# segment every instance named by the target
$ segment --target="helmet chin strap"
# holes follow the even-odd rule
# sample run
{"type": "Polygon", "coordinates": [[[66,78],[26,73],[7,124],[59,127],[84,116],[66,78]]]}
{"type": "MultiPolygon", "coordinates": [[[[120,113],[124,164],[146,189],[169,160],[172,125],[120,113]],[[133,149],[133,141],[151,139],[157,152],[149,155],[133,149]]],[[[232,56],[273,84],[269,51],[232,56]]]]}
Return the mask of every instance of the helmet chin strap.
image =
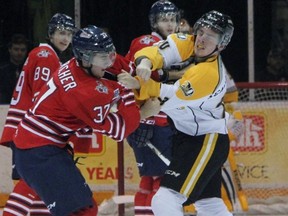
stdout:
{"type": "Polygon", "coordinates": [[[203,57],[197,57],[195,58],[195,62],[196,64],[204,61],[208,58],[211,57],[214,53],[218,51],[218,44],[213,51],[209,54],[203,57]]]}

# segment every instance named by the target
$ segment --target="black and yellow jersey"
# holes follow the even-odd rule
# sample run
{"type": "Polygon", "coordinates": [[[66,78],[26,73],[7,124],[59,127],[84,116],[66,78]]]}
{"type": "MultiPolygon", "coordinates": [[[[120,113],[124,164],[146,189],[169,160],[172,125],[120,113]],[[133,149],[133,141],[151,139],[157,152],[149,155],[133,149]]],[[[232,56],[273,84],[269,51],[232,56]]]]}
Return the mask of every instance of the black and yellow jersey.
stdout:
{"type": "Polygon", "coordinates": [[[185,61],[192,56],[194,48],[194,37],[195,36],[181,33],[176,33],[168,36],[166,40],[160,41],[153,46],[146,47],[135,53],[135,59],[136,59],[142,56],[145,56],[151,60],[153,66],[152,71],[156,69],[169,69],[173,64],[185,61]]]}
{"type": "MultiPolygon", "coordinates": [[[[209,133],[218,133],[227,134],[227,125],[228,115],[225,111],[223,103],[223,98],[226,92],[226,70],[220,56],[213,56],[204,61],[188,67],[182,78],[173,84],[160,84],[150,79],[147,83],[139,78],[141,87],[136,95],[139,100],[144,100],[150,97],[159,97],[166,102],[162,106],[161,111],[165,112],[173,121],[176,128],[180,131],[193,136],[197,135],[201,135],[209,133]]],[[[137,56],[145,56],[152,60],[153,69],[158,69],[162,66],[168,67],[172,64],[185,60],[191,56],[193,52],[194,41],[193,36],[187,35],[177,36],[177,34],[169,35],[167,40],[158,46],[148,47],[143,50],[138,51],[137,56]],[[166,48],[162,45],[168,42],[166,48]],[[149,52],[149,47],[152,51],[149,52]]]]}

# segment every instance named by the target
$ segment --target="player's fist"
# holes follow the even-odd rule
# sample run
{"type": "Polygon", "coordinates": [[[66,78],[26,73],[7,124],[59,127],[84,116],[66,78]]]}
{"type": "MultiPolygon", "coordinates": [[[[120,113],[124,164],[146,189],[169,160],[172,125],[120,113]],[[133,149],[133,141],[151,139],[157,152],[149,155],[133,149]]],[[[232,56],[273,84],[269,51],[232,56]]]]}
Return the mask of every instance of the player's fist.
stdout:
{"type": "Polygon", "coordinates": [[[139,89],[140,87],[139,81],[134,77],[132,77],[132,75],[127,72],[123,70],[120,71],[123,73],[118,74],[117,78],[119,82],[127,88],[130,89],[139,89]]]}
{"type": "Polygon", "coordinates": [[[143,58],[140,63],[136,68],[136,74],[144,80],[146,81],[149,80],[152,72],[151,70],[152,66],[152,64],[150,60],[146,58],[143,58]]]}

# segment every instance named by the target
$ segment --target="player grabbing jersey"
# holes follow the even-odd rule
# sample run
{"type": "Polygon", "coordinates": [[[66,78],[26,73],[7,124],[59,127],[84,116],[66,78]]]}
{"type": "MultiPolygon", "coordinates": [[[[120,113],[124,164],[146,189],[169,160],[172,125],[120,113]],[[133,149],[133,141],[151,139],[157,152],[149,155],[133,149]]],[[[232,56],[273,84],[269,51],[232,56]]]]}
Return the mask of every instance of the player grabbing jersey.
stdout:
{"type": "Polygon", "coordinates": [[[15,161],[19,175],[33,188],[46,204],[52,215],[58,216],[69,215],[97,215],[97,205],[93,199],[91,191],[84,178],[74,163],[73,159],[65,147],[71,135],[80,130],[90,127],[96,131],[112,138],[117,141],[121,141],[138,127],[140,119],[154,114],[160,108],[149,109],[157,100],[150,100],[142,107],[140,112],[135,102],[133,92],[125,88],[121,84],[111,80],[103,79],[104,70],[113,64],[116,55],[114,45],[109,35],[95,26],[89,26],[76,32],[72,40],[72,47],[75,57],[60,67],[53,75],[47,84],[43,87],[34,103],[18,126],[14,141],[16,146],[15,151],[15,161]],[[110,112],[112,107],[115,112],[110,112]]]}
{"type": "MultiPolygon", "coordinates": [[[[160,186],[160,181],[167,167],[167,166],[151,148],[151,144],[166,157],[171,159],[172,143],[171,141],[172,131],[168,123],[166,114],[160,111],[160,113],[152,117],[142,120],[137,130],[127,137],[127,141],[133,150],[141,179],[139,184],[139,188],[135,195],[134,204],[135,215],[154,215],[151,208],[151,202],[152,198],[160,186]],[[148,141],[150,145],[146,145],[148,141]]],[[[156,1],[151,7],[149,14],[150,28],[151,26],[152,33],[148,35],[143,35],[134,39],[131,43],[129,51],[125,57],[134,62],[134,54],[139,50],[145,47],[151,46],[167,37],[170,33],[175,33],[179,22],[179,12],[177,7],[171,2],[166,0],[164,1],[156,1]]],[[[169,77],[169,72],[159,69],[152,74],[154,80],[161,81],[167,81],[169,77]]]]}

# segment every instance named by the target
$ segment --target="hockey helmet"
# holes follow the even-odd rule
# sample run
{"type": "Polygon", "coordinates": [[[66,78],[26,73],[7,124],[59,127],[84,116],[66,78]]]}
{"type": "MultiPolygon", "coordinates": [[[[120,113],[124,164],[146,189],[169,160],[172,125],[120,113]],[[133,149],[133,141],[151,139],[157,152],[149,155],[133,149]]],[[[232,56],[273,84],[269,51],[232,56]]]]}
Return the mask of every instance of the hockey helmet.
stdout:
{"type": "Polygon", "coordinates": [[[159,0],[152,5],[149,14],[149,18],[150,24],[152,31],[153,31],[157,30],[155,28],[157,21],[159,17],[171,15],[176,16],[176,19],[177,23],[179,22],[180,18],[180,13],[177,7],[171,2],[167,0],[159,0]]]}
{"type": "Polygon", "coordinates": [[[202,15],[202,17],[197,20],[193,27],[193,33],[196,35],[199,28],[201,27],[205,27],[210,29],[214,31],[220,35],[221,36],[220,38],[219,45],[222,46],[226,47],[229,43],[232,37],[234,29],[233,23],[230,17],[230,16],[221,13],[217,11],[214,10],[209,12],[202,15]]]}
{"type": "Polygon", "coordinates": [[[54,33],[56,29],[61,30],[66,30],[74,32],[76,30],[75,21],[69,16],[64,14],[58,13],[56,13],[50,20],[48,24],[48,34],[49,36],[53,34],[54,33]]]}
{"type": "Polygon", "coordinates": [[[98,66],[102,68],[106,68],[110,66],[114,63],[116,57],[116,53],[114,45],[111,37],[105,32],[100,28],[93,25],[90,25],[86,27],[77,31],[74,35],[72,39],[72,49],[75,56],[77,60],[98,66]]]}

